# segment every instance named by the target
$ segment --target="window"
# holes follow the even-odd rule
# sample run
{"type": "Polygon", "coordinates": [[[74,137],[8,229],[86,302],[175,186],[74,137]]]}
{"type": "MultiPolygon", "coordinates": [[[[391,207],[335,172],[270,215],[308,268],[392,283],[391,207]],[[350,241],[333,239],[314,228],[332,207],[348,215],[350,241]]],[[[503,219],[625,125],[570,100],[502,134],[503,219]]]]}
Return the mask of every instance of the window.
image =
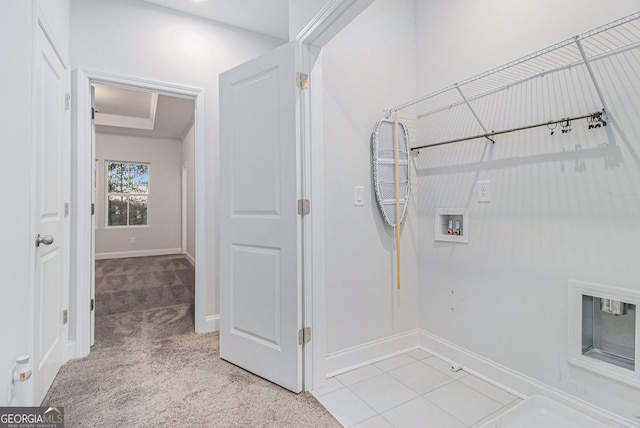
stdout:
{"type": "Polygon", "coordinates": [[[149,164],[107,161],[107,226],[134,226],[147,225],[147,206],[149,191],[149,164]]]}

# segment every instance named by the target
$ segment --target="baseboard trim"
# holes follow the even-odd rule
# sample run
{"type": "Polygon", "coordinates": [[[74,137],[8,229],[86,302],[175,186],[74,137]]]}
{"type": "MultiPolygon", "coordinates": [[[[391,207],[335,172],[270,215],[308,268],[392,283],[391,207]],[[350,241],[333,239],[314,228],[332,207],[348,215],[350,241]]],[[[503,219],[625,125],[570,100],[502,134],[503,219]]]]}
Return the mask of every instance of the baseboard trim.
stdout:
{"type": "Polygon", "coordinates": [[[184,254],[189,262],[190,262],[193,267],[195,267],[195,259],[192,255],[187,252],[184,254]]]}
{"type": "Polygon", "coordinates": [[[69,340],[68,343],[67,357],[67,361],[75,359],[77,359],[77,352],[76,341],[74,340],[69,340]]]}
{"type": "Polygon", "coordinates": [[[380,361],[384,359],[419,348],[419,329],[398,334],[333,353],[328,354],[326,358],[327,378],[361,367],[380,361]]]}
{"type": "Polygon", "coordinates": [[[146,250],[130,251],[113,252],[101,253],[95,253],[95,260],[110,259],[152,256],[167,255],[182,254],[182,248],[169,248],[167,249],[146,250]]]}
{"type": "Polygon", "coordinates": [[[219,331],[220,327],[220,316],[219,314],[217,315],[207,316],[205,319],[205,331],[203,331],[203,333],[207,333],[219,331]]]}
{"type": "Polygon", "coordinates": [[[541,395],[557,401],[604,423],[614,422],[626,426],[640,426],[636,422],[592,404],[548,385],[448,341],[440,337],[421,329],[418,329],[387,337],[326,355],[327,378],[377,362],[415,349],[422,349],[452,364],[462,365],[466,371],[521,398],[526,398],[533,395],[541,395]]]}
{"type": "Polygon", "coordinates": [[[449,362],[463,365],[464,370],[520,397],[525,398],[532,395],[541,395],[562,403],[580,412],[590,416],[605,423],[615,422],[627,426],[638,426],[636,423],[619,415],[598,407],[581,399],[571,395],[509,368],[450,342],[440,337],[420,329],[418,333],[419,339],[419,347],[439,358],[449,362]]]}

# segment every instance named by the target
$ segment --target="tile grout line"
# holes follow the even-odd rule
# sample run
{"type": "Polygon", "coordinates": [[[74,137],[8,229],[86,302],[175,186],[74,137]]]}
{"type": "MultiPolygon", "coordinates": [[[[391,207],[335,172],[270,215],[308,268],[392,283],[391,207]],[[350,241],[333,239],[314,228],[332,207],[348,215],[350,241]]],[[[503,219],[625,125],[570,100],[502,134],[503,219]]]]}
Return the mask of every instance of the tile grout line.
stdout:
{"type": "MultiPolygon", "coordinates": [[[[445,414],[467,427],[473,426],[481,421],[498,415],[508,410],[510,405],[519,399],[516,395],[512,400],[505,404],[488,394],[475,387],[466,384],[461,380],[473,375],[467,372],[463,376],[455,377],[444,371],[425,362],[428,358],[440,359],[433,355],[420,359],[406,353],[389,358],[389,360],[403,355],[413,360],[385,370],[376,365],[386,360],[383,360],[360,368],[371,367],[375,367],[380,372],[364,378],[348,385],[335,376],[331,378],[338,382],[339,387],[320,396],[320,397],[344,389],[357,398],[369,409],[374,413],[374,415],[349,425],[351,427],[362,423],[368,420],[378,417],[393,426],[391,422],[385,418],[383,414],[402,406],[417,399],[422,398],[440,410],[445,414]],[[485,397],[499,406],[495,411],[483,416],[469,425],[428,398],[427,395],[451,385],[455,382],[485,397]],[[390,408],[380,412],[370,406],[368,402],[363,399],[351,389],[351,387],[383,374],[385,374],[402,385],[418,395],[417,396],[397,404],[390,408]],[[442,374],[448,376],[450,381],[431,390],[422,394],[389,373],[393,371],[409,365],[416,362],[420,362],[442,374]]],[[[502,389],[482,379],[477,379],[500,391],[502,389]]],[[[504,391],[510,395],[514,395],[506,391],[504,391]]]]}

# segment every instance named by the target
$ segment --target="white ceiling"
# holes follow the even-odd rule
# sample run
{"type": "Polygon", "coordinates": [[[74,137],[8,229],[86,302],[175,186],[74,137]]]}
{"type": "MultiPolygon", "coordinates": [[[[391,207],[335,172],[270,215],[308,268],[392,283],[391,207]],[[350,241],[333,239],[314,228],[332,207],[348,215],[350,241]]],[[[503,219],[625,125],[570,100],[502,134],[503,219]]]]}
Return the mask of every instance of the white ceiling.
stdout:
{"type": "MultiPolygon", "coordinates": [[[[159,138],[181,139],[193,122],[194,105],[192,100],[178,98],[104,85],[96,84],[96,107],[99,112],[96,116],[96,132],[159,138]]],[[[141,0],[153,4],[281,39],[288,40],[288,8],[289,0],[141,0]]]]}
{"type": "Polygon", "coordinates": [[[143,0],[150,3],[220,22],[288,41],[288,6],[289,0],[143,0]]]}
{"type": "Polygon", "coordinates": [[[96,132],[123,135],[181,140],[193,122],[194,116],[194,100],[156,94],[148,92],[134,90],[99,84],[94,84],[96,91],[96,132]]]}
{"type": "Polygon", "coordinates": [[[148,118],[150,115],[150,111],[153,95],[151,92],[144,92],[100,84],[94,84],[96,99],[98,103],[97,108],[101,114],[118,115],[140,118],[148,118]]]}

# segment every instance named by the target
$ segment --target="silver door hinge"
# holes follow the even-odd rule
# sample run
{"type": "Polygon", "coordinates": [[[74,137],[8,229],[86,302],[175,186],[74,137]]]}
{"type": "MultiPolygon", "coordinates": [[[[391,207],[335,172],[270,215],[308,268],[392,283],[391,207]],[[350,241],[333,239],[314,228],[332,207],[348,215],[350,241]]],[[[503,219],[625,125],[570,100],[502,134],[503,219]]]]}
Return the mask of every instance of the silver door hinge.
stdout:
{"type": "Polygon", "coordinates": [[[63,325],[67,324],[68,322],[68,310],[63,310],[63,325]]]}
{"type": "Polygon", "coordinates": [[[64,205],[64,215],[65,217],[69,216],[69,211],[70,209],[69,202],[65,202],[64,205]]]}
{"type": "Polygon", "coordinates": [[[95,303],[94,299],[91,299],[90,302],[90,309],[92,312],[95,308],[95,303]]]}
{"type": "Polygon", "coordinates": [[[307,199],[302,199],[298,200],[298,214],[303,216],[306,215],[310,214],[310,201],[307,199]]]}
{"type": "Polygon", "coordinates": [[[66,93],[65,96],[65,111],[69,111],[70,107],[70,103],[71,97],[69,93],[66,93]]]}
{"type": "Polygon", "coordinates": [[[91,215],[94,215],[95,213],[95,205],[93,202],[91,205],[91,215]]]}
{"type": "Polygon", "coordinates": [[[309,77],[307,74],[298,72],[296,74],[296,86],[300,88],[301,89],[308,89],[309,85],[309,77]]]}
{"type": "Polygon", "coordinates": [[[307,343],[311,341],[311,327],[307,327],[300,329],[298,332],[298,339],[299,345],[302,345],[307,343]]]}

